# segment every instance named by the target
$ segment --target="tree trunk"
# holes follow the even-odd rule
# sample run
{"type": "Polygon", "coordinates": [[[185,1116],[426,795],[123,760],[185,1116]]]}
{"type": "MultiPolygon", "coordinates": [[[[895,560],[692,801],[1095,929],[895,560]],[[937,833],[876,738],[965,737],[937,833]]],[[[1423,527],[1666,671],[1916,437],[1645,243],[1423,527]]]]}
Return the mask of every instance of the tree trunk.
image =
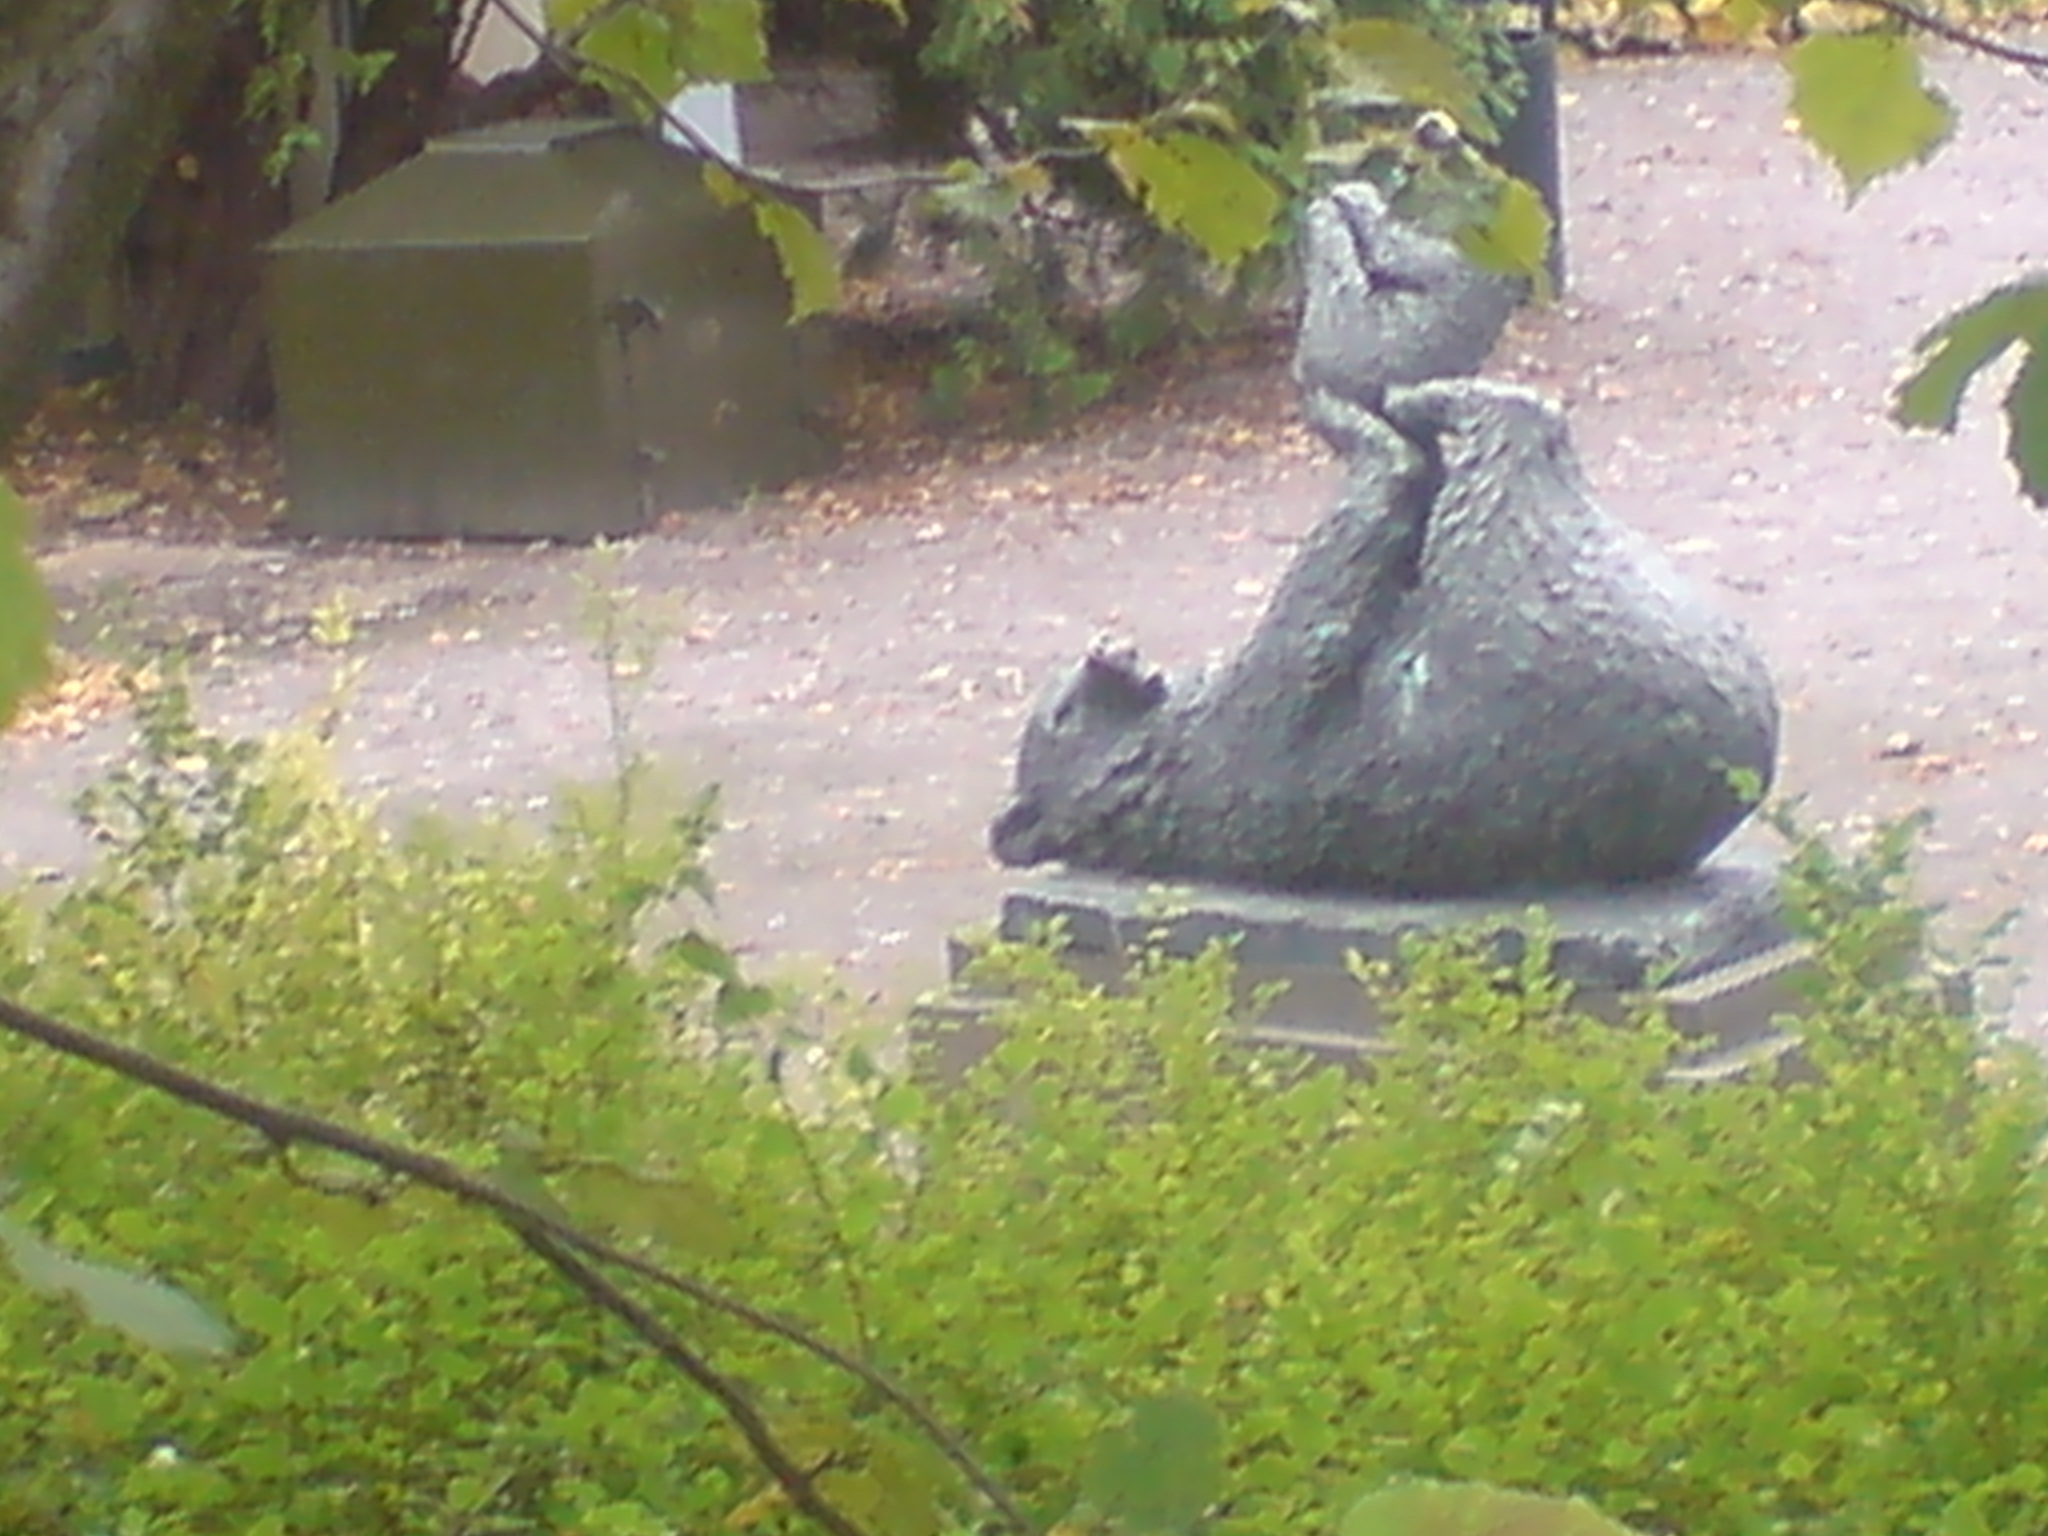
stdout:
{"type": "Polygon", "coordinates": [[[266,166],[267,144],[275,130],[249,120],[243,108],[250,76],[267,54],[255,21],[245,16],[224,31],[201,90],[156,169],[123,244],[121,338],[128,358],[125,402],[138,416],[162,416],[184,405],[223,419],[260,416],[270,401],[260,325],[261,244],[289,222],[288,193],[266,166]]]}
{"type": "Polygon", "coordinates": [[[5,0],[0,6],[0,442],[8,438],[35,405],[47,367],[88,284],[108,263],[182,109],[201,80],[233,0],[5,0]]]}
{"type": "MultiPolygon", "coordinates": [[[[136,414],[154,417],[184,407],[227,419],[260,419],[272,408],[272,389],[264,342],[262,299],[262,245],[294,216],[284,184],[272,177],[267,163],[276,125],[249,119],[244,109],[250,78],[267,56],[255,21],[246,19],[223,36],[206,85],[154,180],[125,247],[126,313],[122,330],[132,368],[127,401],[136,414]]],[[[417,152],[437,122],[451,85],[458,9],[432,0],[375,0],[353,44],[360,51],[394,55],[373,88],[346,102],[333,155],[332,191],[345,194],[417,152]]]]}
{"type": "Polygon", "coordinates": [[[429,134],[439,131],[456,76],[454,55],[464,8],[441,0],[378,0],[367,13],[357,47],[365,52],[390,51],[394,59],[370,90],[350,99],[344,108],[342,132],[334,170],[334,195],[344,195],[419,152],[429,134]]]}

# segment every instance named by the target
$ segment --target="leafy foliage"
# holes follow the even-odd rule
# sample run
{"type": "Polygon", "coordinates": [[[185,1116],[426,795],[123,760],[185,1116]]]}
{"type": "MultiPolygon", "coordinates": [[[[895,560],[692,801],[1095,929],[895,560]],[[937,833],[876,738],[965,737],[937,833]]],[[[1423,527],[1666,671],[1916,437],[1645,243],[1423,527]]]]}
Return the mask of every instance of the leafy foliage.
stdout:
{"type": "MultiPolygon", "coordinates": [[[[1852,200],[1877,177],[1929,159],[1951,137],[1956,117],[1946,96],[1924,82],[1915,39],[1888,20],[1870,30],[1808,37],[1785,52],[1785,61],[1793,83],[1792,110],[1801,130],[1839,173],[1852,200]]],[[[1901,425],[1954,431],[1960,400],[1972,378],[2014,347],[2026,354],[2003,400],[2008,453],[2021,490],[2036,506],[2048,508],[2048,365],[2044,365],[2048,280],[2036,278],[2001,287],[1935,325],[1917,343],[1917,369],[1895,392],[1893,416],[1901,425]]],[[[1747,6],[1742,33],[1760,32],[1775,15],[1789,11],[1785,0],[1747,6]]]]}
{"type": "Polygon", "coordinates": [[[641,83],[656,100],[666,100],[685,82],[696,79],[741,82],[766,78],[768,63],[760,0],[638,0],[622,5],[610,0],[547,0],[546,21],[591,68],[598,83],[621,78],[641,83]]]}
{"type": "MultiPolygon", "coordinates": [[[[565,1295],[535,1277],[506,1233],[318,1157],[281,1168],[239,1136],[125,1084],[0,1050],[0,1165],[14,1181],[8,1244],[34,1284],[0,1298],[0,1528],[33,1530],[123,1528],[376,1531],[450,1527],[516,1505],[557,1528],[653,1531],[621,1511],[701,1502],[734,1485],[711,1467],[672,1464],[670,1435],[714,1437],[701,1404],[644,1419],[624,1408],[657,1371],[630,1359],[565,1295]],[[101,1380],[106,1318],[134,1328],[138,1298],[108,1293],[122,1274],[152,1273],[227,1318],[245,1347],[221,1366],[166,1374],[145,1362],[101,1380]],[[494,1340],[540,1330],[500,1360],[494,1340]]],[[[0,961],[7,984],[193,1065],[489,1168],[523,1160],[604,1222],[670,1232],[703,1196],[693,1148],[728,1163],[716,1186],[731,1184],[744,1149],[717,1145],[715,1125],[677,1126],[678,1059],[717,1007],[729,958],[678,922],[641,923],[699,888],[708,806],[696,804],[630,834],[607,814],[613,797],[570,802],[549,838],[427,825],[398,838],[332,792],[308,741],[264,753],[199,732],[180,692],[145,699],[141,753],[86,805],[108,862],[35,925],[10,909],[0,961]]],[[[695,1110],[739,1101],[734,1075],[714,1059],[692,1073],[695,1110]]]]}
{"type": "MultiPolygon", "coordinates": [[[[1331,99],[1367,88],[1383,117],[1433,108],[1451,113],[1480,141],[1490,140],[1513,84],[1483,67],[1492,59],[1467,8],[1438,0],[1402,6],[1398,18],[1347,0],[1284,7],[1215,0],[1180,6],[1056,2],[1035,12],[979,0],[939,5],[922,65],[973,101],[974,149],[916,198],[928,229],[951,239],[987,276],[987,306],[934,383],[934,401],[945,410],[999,376],[1026,380],[1033,411],[1056,414],[1088,405],[1111,385],[1114,367],[1175,336],[1204,334],[1271,281],[1290,206],[1311,186],[1323,144],[1322,110],[1331,99]]],[[[677,19],[699,8],[641,1],[556,0],[549,13],[560,43],[634,112],[647,116],[687,78],[749,78],[692,41],[677,19]]],[[[813,222],[766,182],[723,166],[713,170],[714,189],[729,202],[746,201],[780,254],[801,314],[829,307],[837,298],[830,256],[813,222]]],[[[1490,258],[1520,263],[1527,240],[1492,240],[1490,258]]],[[[730,9],[760,31],[757,0],[730,0],[730,9]]],[[[1402,129],[1382,122],[1367,147],[1399,141],[1402,129]]],[[[899,208],[864,243],[887,246],[899,208]]]]}
{"type": "MultiPolygon", "coordinates": [[[[1654,1086],[1681,1042],[1654,1018],[1623,1029],[1576,1014],[1539,948],[1511,973],[1454,947],[1415,947],[1387,1004],[1394,1049],[1371,1080],[1234,1049],[1227,958],[1149,966],[1128,996],[1092,992],[1035,949],[994,957],[1017,997],[984,1057],[953,1084],[882,1072],[861,1032],[737,1040],[714,1017],[730,962],[668,910],[701,880],[704,806],[633,832],[590,796],[541,839],[498,828],[389,831],[331,790],[313,743],[256,750],[207,737],[173,695],[147,711],[142,756],[91,802],[106,863],[47,907],[0,916],[0,990],[255,1090],[447,1154],[829,1337],[860,1341],[964,1433],[1044,1525],[1260,1536],[1320,1528],[1435,1536],[1435,1516],[1359,1496],[1416,1476],[1583,1496],[1641,1528],[1696,1533],[2019,1530],[2042,1487],[2048,1296],[2047,1088],[2032,1057],[1987,1043],[1913,974],[1922,918],[1899,900],[1905,834],[1852,861],[1810,849],[1795,864],[1794,904],[1822,942],[1802,1075],[1693,1091],[1654,1086]]],[[[573,1302],[499,1227],[320,1155],[287,1159],[151,1092],[0,1043],[0,1162],[10,1180],[7,1246],[195,1296],[234,1331],[234,1352],[168,1366],[63,1287],[0,1284],[0,1529],[289,1532],[784,1529],[791,1512],[704,1402],[573,1302]]],[[[838,1504],[878,1533],[964,1531],[976,1509],[934,1451],[860,1388],[732,1319],[673,1304],[673,1323],[736,1376],[838,1504]]],[[[1481,1530],[1548,1528],[1554,1511],[1469,1493],[1456,1507],[1481,1530]]]]}
{"type": "MultiPolygon", "coordinates": [[[[1279,5],[1226,0],[1160,5],[1061,0],[1030,7],[962,0],[936,8],[937,27],[922,60],[936,76],[954,82],[972,99],[983,146],[931,200],[933,214],[962,234],[968,253],[992,275],[989,341],[963,353],[952,394],[1004,371],[1035,382],[1041,404],[1087,404],[1114,375],[1088,372],[1080,322],[1090,306],[1107,302],[1111,367],[1171,339],[1209,334],[1274,282],[1294,209],[1335,163],[1353,166],[1396,145],[1416,149],[1411,129],[1422,111],[1445,111],[1474,142],[1491,142],[1521,83],[1477,9],[1436,0],[1394,5],[1335,0],[1279,5]]],[[[1461,174],[1477,162],[1452,154],[1461,174]]]]}
{"type": "MultiPolygon", "coordinates": [[[[1402,185],[1452,181],[1453,233],[1475,261],[1544,287],[1552,221],[1532,188],[1498,174],[1459,144],[1421,167],[1409,128],[1417,112],[1442,112],[1470,143],[1492,144],[1521,84],[1477,10],[1430,0],[1395,6],[1331,0],[1283,5],[1217,0],[1170,6],[1049,1],[1035,9],[987,0],[956,0],[940,7],[924,65],[968,90],[988,143],[928,199],[932,214],[991,276],[989,313],[935,380],[935,402],[952,408],[987,380],[1009,373],[1030,381],[1036,410],[1058,412],[1088,405],[1112,385],[1115,365],[1179,334],[1201,335],[1272,272],[1253,258],[1278,246],[1290,210],[1328,168],[1385,176],[1390,160],[1402,185]],[[1087,288],[1074,269],[1100,266],[1107,264],[1138,272],[1110,319],[1107,354],[1084,345],[1075,304],[1087,288]],[[1075,221],[1096,226],[1094,239],[1075,242],[1075,221]]],[[[1923,77],[1913,38],[1888,22],[1869,30],[1809,36],[1785,51],[1795,120],[1856,196],[1876,178],[1930,157],[1953,132],[1954,109],[1923,77]]],[[[759,1],[554,0],[549,17],[604,81],[624,84],[642,109],[689,77],[751,79],[761,71],[759,1]]],[[[837,293],[828,252],[814,224],[790,206],[728,177],[725,196],[745,196],[780,255],[801,315],[830,307],[837,293]]],[[[2024,494],[2048,506],[2048,375],[2029,358],[2005,398],[2011,456],[2024,494]]],[[[1721,19],[1733,36],[1759,35],[1794,7],[1789,0],[1738,0],[1721,19]]],[[[1974,310],[1952,317],[1960,339],[1977,333],[1985,318],[1974,310]]],[[[2032,349],[2032,328],[2003,333],[2032,349]]]]}

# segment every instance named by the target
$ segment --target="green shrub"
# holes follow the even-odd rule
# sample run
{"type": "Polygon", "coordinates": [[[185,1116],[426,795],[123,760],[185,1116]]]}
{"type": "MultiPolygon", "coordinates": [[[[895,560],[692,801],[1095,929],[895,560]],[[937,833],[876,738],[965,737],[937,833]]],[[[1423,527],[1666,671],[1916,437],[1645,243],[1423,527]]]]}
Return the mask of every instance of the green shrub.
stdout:
{"type": "MultiPolygon", "coordinates": [[[[226,1365],[130,1357],[61,1302],[9,1284],[0,1294],[0,1530],[81,1532],[669,1531],[672,1518],[708,1522],[742,1496],[741,1466],[702,1404],[629,1350],[492,1222],[319,1158],[282,1169],[250,1135],[99,1072],[10,1042],[0,1048],[0,1169],[13,1183],[9,1215],[65,1248],[173,1277],[231,1321],[245,1347],[226,1365]]],[[[253,1091],[430,1148],[481,1170],[514,1162],[581,1172],[594,1189],[623,1168],[690,1196],[696,1151],[718,1182],[741,1183],[750,1140],[769,1126],[729,1066],[690,1051],[691,1022],[717,1001],[716,952],[688,932],[651,946],[637,919],[700,881],[707,806],[625,840],[597,801],[576,804],[546,838],[425,826],[399,839],[333,792],[309,743],[265,753],[203,735],[177,692],[144,699],[145,751],[90,799],[110,853],[100,870],[41,915],[14,908],[0,952],[0,989],[253,1091]]]]}
{"type": "MultiPolygon", "coordinates": [[[[2048,1237],[2038,1160],[2048,1101],[2031,1056],[1995,1049],[1896,962],[1917,937],[1892,873],[1801,859],[1799,908],[1826,924],[1805,1077],[1783,1086],[1654,1087],[1676,1041],[1655,1019],[1621,1030],[1578,1015],[1535,956],[1512,978],[1448,946],[1415,951],[1391,1006],[1397,1050],[1369,1082],[1231,1046],[1227,957],[1153,966],[1128,997],[1099,996],[1029,949],[1000,957],[1020,995],[997,1049],[951,1089],[882,1074],[852,1039],[812,1051],[796,1116],[753,1052],[720,1048],[714,1014],[741,995],[716,947],[661,918],[700,870],[704,812],[631,834],[593,808],[541,836],[442,829],[393,836],[331,789],[307,751],[247,753],[208,740],[173,708],[154,718],[151,750],[98,801],[111,839],[105,864],[44,912],[15,906],[0,927],[0,990],[247,1087],[493,1171],[684,1270],[870,1354],[913,1386],[1049,1527],[1118,1486],[1104,1434],[1146,1403],[1122,1455],[1206,1403],[1220,1421],[1228,1469],[1207,1526],[1219,1534],[1330,1531],[1355,1495],[1405,1473],[1579,1493],[1644,1530],[1718,1536],[1771,1532],[2022,1533],[2048,1526],[2048,1237]]],[[[141,1350],[52,1297],[0,1279],[0,1531],[81,1533],[694,1532],[795,1523],[718,1416],[485,1218],[321,1157],[281,1160],[245,1134],[121,1081],[12,1043],[0,1047],[0,1154],[11,1222],[68,1253],[175,1281],[232,1325],[237,1351],[199,1360],[141,1350]]],[[[927,1445],[868,1390],[730,1318],[662,1304],[675,1327],[748,1388],[833,1498],[877,1535],[970,1529],[979,1514],[927,1445]]]]}

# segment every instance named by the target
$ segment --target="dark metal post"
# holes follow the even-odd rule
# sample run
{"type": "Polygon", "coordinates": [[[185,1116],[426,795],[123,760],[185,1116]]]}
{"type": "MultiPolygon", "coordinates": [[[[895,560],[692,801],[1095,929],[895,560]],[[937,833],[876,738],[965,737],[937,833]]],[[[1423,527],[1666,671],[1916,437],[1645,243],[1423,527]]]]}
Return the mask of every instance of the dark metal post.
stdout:
{"type": "Polygon", "coordinates": [[[1559,109],[1556,0],[1538,0],[1534,26],[1512,26],[1504,33],[1526,84],[1513,118],[1505,127],[1493,157],[1502,169],[1532,185],[1542,197],[1552,221],[1552,240],[1547,264],[1554,292],[1562,293],[1567,285],[1563,188],[1562,128],[1559,109]]]}

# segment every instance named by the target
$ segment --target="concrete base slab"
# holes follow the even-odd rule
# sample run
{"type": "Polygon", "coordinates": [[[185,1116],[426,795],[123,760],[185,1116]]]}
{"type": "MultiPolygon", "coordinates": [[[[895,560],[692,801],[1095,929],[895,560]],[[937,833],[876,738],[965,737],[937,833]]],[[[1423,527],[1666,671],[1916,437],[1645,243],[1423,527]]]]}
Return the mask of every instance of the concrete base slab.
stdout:
{"type": "Polygon", "coordinates": [[[1752,855],[1712,860],[1681,879],[1623,887],[1483,898],[1412,900],[1372,897],[1305,897],[1206,885],[1170,885],[1097,874],[1059,873],[1031,876],[1004,895],[998,936],[1016,942],[1058,923],[1073,952],[1130,954],[1149,949],[1186,957],[1219,940],[1231,942],[1244,966],[1344,969],[1352,953],[1369,960],[1393,960],[1410,935],[1470,934],[1485,937],[1504,965],[1520,959],[1539,910],[1554,933],[1553,963],[1560,977],[1576,985],[1620,992],[1690,979],[1776,947],[1790,937],[1781,918],[1779,865],[1752,855]]]}
{"type": "MultiPolygon", "coordinates": [[[[1698,1052],[1675,1076],[1704,1079],[1784,1065],[1792,1046],[1776,1020],[1796,1008],[1809,951],[1793,939],[1783,919],[1777,861],[1748,852],[1721,855],[1682,879],[1627,887],[1454,900],[1306,897],[1204,885],[1173,885],[1101,875],[1058,872],[1029,876],[1005,894],[995,936],[1012,942],[1058,933],[1067,963],[1086,980],[1114,988],[1148,951],[1188,957],[1221,940],[1235,952],[1248,1041],[1364,1065],[1377,1050],[1381,1023],[1372,996],[1352,973],[1351,958],[1394,962],[1408,937],[1461,935],[1484,941],[1503,965],[1518,962],[1540,922],[1551,935],[1553,968],[1589,1012],[1619,1020],[1647,1000],[1665,1005],[1675,1026],[1698,1042],[1698,1052]],[[1282,984],[1277,1000],[1254,1012],[1249,1000],[1282,984]]],[[[951,955],[954,990],[923,1008],[923,1035],[942,1077],[963,1069],[992,1042],[994,999],[975,991],[968,969],[981,943],[956,938],[951,955]]]]}

